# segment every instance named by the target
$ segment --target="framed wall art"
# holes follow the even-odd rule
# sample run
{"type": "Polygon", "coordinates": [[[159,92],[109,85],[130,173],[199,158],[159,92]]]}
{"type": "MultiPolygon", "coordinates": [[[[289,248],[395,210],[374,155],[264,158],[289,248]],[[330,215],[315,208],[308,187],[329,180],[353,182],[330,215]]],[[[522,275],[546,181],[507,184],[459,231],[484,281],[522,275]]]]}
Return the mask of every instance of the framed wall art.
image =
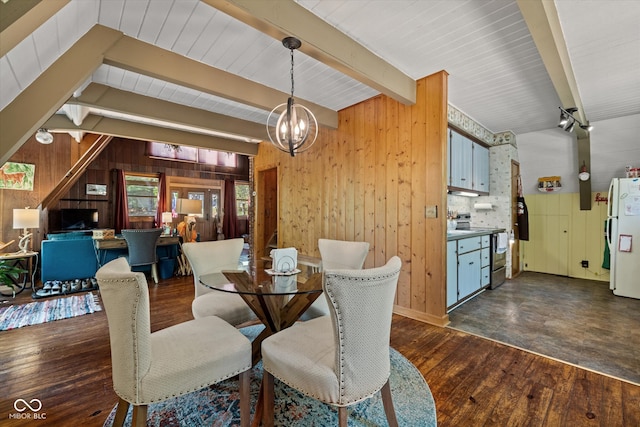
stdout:
{"type": "Polygon", "coordinates": [[[6,162],[0,169],[0,189],[7,189],[33,191],[34,185],[35,165],[22,163],[6,162]]]}
{"type": "Polygon", "coordinates": [[[86,184],[86,194],[89,195],[107,195],[107,185],[97,184],[86,184]]]}

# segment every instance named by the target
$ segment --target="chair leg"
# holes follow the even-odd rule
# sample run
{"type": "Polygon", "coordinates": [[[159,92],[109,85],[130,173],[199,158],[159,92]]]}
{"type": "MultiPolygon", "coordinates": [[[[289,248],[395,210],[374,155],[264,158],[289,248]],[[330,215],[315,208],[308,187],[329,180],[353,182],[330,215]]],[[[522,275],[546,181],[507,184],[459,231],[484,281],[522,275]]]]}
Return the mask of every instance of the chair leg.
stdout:
{"type": "Polygon", "coordinates": [[[251,415],[250,410],[250,369],[246,371],[239,374],[239,381],[240,403],[240,423],[241,427],[250,427],[250,419],[251,415]]]}
{"type": "Polygon", "coordinates": [[[274,379],[273,375],[266,371],[264,371],[263,374],[262,386],[263,390],[263,419],[262,417],[264,427],[273,427],[274,423],[274,379]]]}
{"type": "Polygon", "coordinates": [[[114,427],[122,427],[126,418],[127,413],[129,408],[130,403],[121,398],[120,397],[117,406],[116,413],[113,424],[114,427]]]}
{"type": "Polygon", "coordinates": [[[347,427],[348,411],[347,407],[343,406],[337,408],[338,409],[339,427],[347,427]]]}
{"type": "Polygon", "coordinates": [[[153,263],[151,266],[151,274],[155,284],[159,283],[158,282],[158,274],[157,263],[153,263]]]}
{"type": "Polygon", "coordinates": [[[146,427],[147,423],[147,405],[134,405],[132,421],[131,426],[134,427],[146,427]]]}
{"type": "Polygon", "coordinates": [[[389,426],[392,427],[398,427],[398,424],[393,404],[392,397],[389,380],[387,381],[381,390],[383,404],[389,426]]]}

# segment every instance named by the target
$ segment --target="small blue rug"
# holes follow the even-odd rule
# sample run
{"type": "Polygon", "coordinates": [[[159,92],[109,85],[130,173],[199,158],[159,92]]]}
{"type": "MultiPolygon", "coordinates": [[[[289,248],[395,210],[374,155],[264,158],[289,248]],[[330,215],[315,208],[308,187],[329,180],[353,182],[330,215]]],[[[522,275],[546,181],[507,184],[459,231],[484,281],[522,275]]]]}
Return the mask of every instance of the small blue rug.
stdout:
{"type": "MultiPolygon", "coordinates": [[[[147,425],[160,427],[177,426],[191,427],[204,426],[230,427],[239,425],[238,386],[237,378],[232,378],[202,390],[155,404],[149,405],[147,425]]],[[[417,368],[396,350],[390,347],[391,367],[390,383],[395,411],[400,426],[418,426],[422,427],[437,426],[435,402],[428,386],[417,368]]],[[[302,394],[276,380],[275,385],[275,425],[290,427],[323,427],[338,424],[337,409],[302,394]]],[[[387,422],[380,393],[377,393],[374,397],[349,408],[348,426],[353,427],[363,427],[386,426],[387,422]]],[[[260,362],[252,369],[251,384],[251,404],[252,412],[255,407],[262,376],[262,363],[260,362]]],[[[263,326],[252,326],[240,330],[251,339],[257,335],[263,326]]],[[[105,427],[111,427],[116,413],[114,407],[104,424],[105,427]]],[[[125,426],[131,426],[132,407],[125,421],[125,426]]]]}

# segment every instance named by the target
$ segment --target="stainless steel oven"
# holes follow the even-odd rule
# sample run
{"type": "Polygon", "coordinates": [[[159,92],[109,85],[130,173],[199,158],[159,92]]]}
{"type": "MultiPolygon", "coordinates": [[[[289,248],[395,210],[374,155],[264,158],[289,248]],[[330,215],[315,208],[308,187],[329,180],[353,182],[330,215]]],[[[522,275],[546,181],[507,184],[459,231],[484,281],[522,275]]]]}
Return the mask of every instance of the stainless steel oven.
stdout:
{"type": "Polygon", "coordinates": [[[503,253],[498,253],[498,237],[499,233],[492,233],[491,246],[491,274],[490,289],[494,289],[503,284],[506,279],[506,261],[507,251],[501,252],[503,253]]]}

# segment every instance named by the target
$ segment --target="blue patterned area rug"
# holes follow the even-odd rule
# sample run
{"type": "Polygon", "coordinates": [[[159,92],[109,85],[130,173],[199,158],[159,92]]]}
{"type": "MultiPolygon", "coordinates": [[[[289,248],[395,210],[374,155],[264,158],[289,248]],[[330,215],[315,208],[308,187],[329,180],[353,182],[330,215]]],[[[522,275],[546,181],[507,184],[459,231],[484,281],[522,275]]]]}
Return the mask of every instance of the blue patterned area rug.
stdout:
{"type": "MultiPolygon", "coordinates": [[[[155,404],[149,405],[147,425],[160,427],[177,426],[191,427],[202,426],[230,427],[239,425],[238,386],[236,377],[202,390],[155,404]]],[[[395,411],[400,426],[418,426],[423,427],[436,426],[436,413],[434,399],[427,384],[417,368],[396,350],[390,347],[391,365],[390,382],[395,411]]],[[[307,397],[276,380],[275,385],[275,425],[290,427],[323,427],[338,424],[337,410],[314,399],[307,397]]],[[[348,426],[353,427],[363,427],[386,426],[387,422],[379,392],[374,397],[349,408],[348,426]]],[[[251,409],[255,408],[257,398],[262,377],[262,363],[260,362],[253,368],[251,382],[251,409]]],[[[252,326],[241,330],[251,338],[256,336],[262,326],[252,326]]],[[[105,427],[112,426],[115,413],[115,407],[104,423],[105,427]]],[[[131,426],[132,407],[125,422],[125,426],[131,426]]]]}
{"type": "Polygon", "coordinates": [[[98,297],[92,293],[87,293],[83,295],[75,295],[70,297],[51,299],[19,305],[14,305],[2,308],[0,308],[0,331],[4,331],[47,322],[80,316],[103,310],[98,302],[98,297]]]}

